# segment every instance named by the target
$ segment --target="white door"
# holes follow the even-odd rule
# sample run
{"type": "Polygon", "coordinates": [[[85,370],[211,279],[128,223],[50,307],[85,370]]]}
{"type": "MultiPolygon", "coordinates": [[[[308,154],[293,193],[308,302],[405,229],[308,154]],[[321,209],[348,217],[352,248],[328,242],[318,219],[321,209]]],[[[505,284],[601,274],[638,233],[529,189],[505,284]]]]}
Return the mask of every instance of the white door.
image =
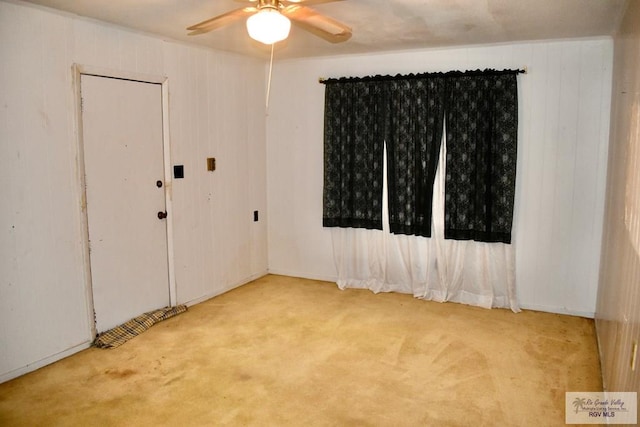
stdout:
{"type": "Polygon", "coordinates": [[[86,75],[81,75],[81,82],[83,139],[92,290],[97,333],[119,325],[145,312],[170,305],[166,219],[160,218],[165,209],[162,109],[162,89],[160,84],[86,75]]]}

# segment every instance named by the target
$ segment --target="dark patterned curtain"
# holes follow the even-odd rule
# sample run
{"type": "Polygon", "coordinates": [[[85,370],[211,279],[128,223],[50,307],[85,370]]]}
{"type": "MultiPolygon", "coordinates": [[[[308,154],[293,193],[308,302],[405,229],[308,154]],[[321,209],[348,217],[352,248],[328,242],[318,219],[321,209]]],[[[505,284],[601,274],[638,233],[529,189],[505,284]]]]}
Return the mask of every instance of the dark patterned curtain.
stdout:
{"type": "Polygon", "coordinates": [[[351,227],[375,229],[382,229],[383,150],[384,138],[384,120],[381,105],[383,100],[382,89],[378,83],[367,81],[351,81],[338,84],[326,84],[325,92],[324,155],[324,184],[323,227],[351,227]]]}
{"type": "Polygon", "coordinates": [[[431,236],[433,184],[438,161],[444,118],[446,114],[447,144],[445,195],[445,238],[510,243],[514,200],[517,145],[517,75],[519,70],[479,70],[470,72],[426,73],[417,75],[330,79],[325,81],[325,160],[323,225],[327,227],[353,227],[382,229],[383,142],[387,141],[390,231],[394,233],[431,236]]]}
{"type": "Polygon", "coordinates": [[[517,110],[517,91],[516,72],[496,72],[452,77],[447,84],[446,144],[447,150],[445,188],[445,238],[510,243],[515,189],[518,115],[517,110]]]}
{"type": "Polygon", "coordinates": [[[396,80],[384,82],[388,100],[385,104],[388,130],[386,136],[387,147],[389,224],[391,233],[417,235],[431,237],[433,187],[440,148],[444,115],[444,100],[445,78],[441,76],[430,77],[396,80]]]}

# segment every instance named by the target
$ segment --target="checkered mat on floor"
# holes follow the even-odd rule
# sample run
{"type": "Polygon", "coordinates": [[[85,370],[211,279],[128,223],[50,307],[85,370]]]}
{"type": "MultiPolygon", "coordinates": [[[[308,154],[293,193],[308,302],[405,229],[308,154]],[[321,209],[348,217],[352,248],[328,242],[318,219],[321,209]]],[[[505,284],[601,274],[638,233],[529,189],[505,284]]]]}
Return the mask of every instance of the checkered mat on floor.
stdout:
{"type": "Polygon", "coordinates": [[[99,348],[114,348],[119,346],[150,328],[154,324],[184,312],[188,310],[185,304],[173,307],[168,307],[143,314],[123,324],[112,329],[99,334],[94,341],[93,345],[99,348]]]}

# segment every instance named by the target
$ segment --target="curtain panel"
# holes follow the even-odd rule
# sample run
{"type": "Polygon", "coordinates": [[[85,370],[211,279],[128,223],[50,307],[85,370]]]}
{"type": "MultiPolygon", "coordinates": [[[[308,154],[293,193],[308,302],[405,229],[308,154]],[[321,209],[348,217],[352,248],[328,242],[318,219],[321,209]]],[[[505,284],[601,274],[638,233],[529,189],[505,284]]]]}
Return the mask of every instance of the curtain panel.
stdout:
{"type": "Polygon", "coordinates": [[[510,243],[515,189],[517,146],[517,126],[518,118],[516,73],[460,76],[448,80],[446,98],[446,142],[447,146],[445,192],[445,238],[450,239],[510,243]]]}
{"type": "Polygon", "coordinates": [[[346,227],[376,229],[382,229],[383,148],[384,144],[383,87],[374,82],[360,81],[353,81],[338,85],[326,85],[325,93],[324,162],[323,227],[346,227]]]}
{"type": "Polygon", "coordinates": [[[442,136],[444,109],[445,78],[441,76],[415,79],[395,80],[383,82],[387,99],[384,105],[387,131],[386,133],[389,225],[391,233],[431,237],[432,229],[432,202],[434,181],[442,136]]]}

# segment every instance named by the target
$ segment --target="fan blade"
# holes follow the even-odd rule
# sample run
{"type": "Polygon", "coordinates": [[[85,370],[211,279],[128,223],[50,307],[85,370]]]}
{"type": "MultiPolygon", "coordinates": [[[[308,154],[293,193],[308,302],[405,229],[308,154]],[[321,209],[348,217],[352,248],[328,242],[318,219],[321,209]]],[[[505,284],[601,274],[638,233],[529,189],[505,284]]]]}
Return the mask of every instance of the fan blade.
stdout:
{"type": "Polygon", "coordinates": [[[335,43],[343,42],[349,39],[352,35],[352,31],[350,27],[334,19],[319,13],[312,9],[299,5],[291,5],[282,10],[282,14],[289,18],[300,27],[330,42],[335,43]]]}
{"type": "Polygon", "coordinates": [[[201,22],[187,28],[187,30],[192,31],[187,35],[196,35],[206,33],[217,29],[240,19],[247,17],[253,13],[257,12],[257,8],[253,7],[244,7],[246,8],[237,9],[201,22]]]}

